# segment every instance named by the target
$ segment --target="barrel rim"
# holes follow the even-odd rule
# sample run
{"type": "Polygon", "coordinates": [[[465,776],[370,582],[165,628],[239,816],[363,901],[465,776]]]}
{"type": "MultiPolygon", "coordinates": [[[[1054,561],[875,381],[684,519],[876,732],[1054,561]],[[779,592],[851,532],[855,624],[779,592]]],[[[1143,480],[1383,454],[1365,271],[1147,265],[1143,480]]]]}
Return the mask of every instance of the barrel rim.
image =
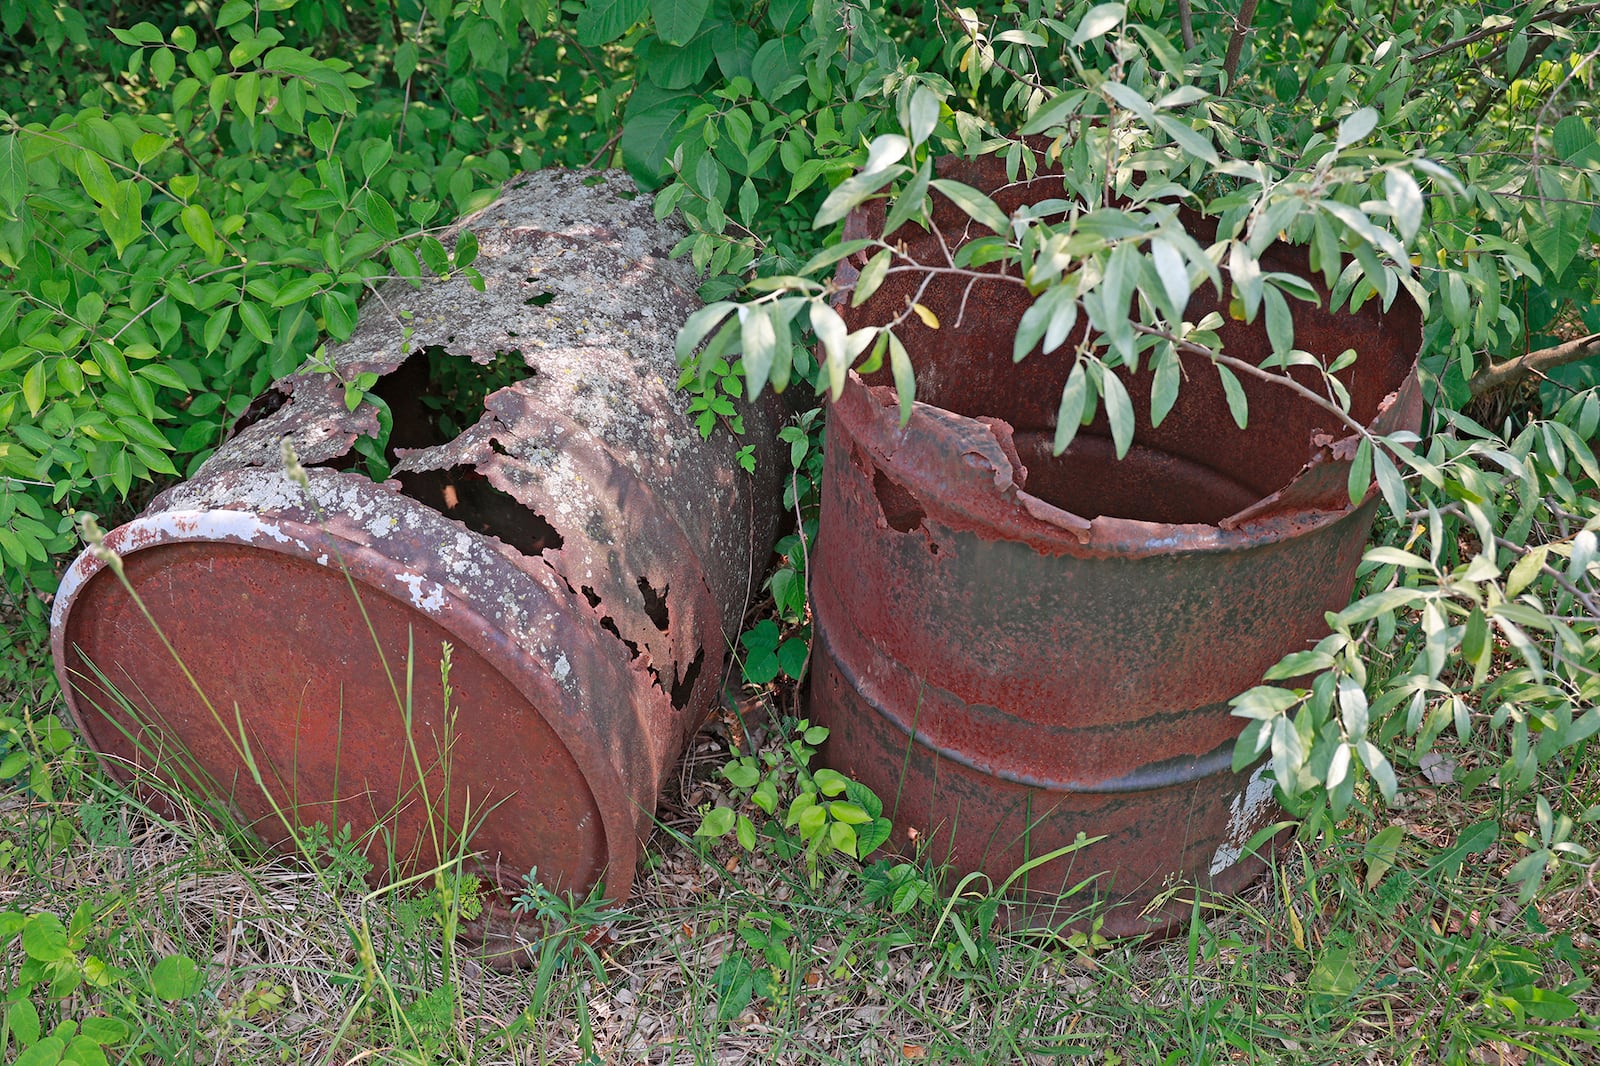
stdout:
{"type": "MultiPolygon", "coordinates": [[[[419,611],[503,675],[547,725],[578,768],[602,821],[606,857],[601,874],[611,899],[623,899],[632,882],[639,849],[634,816],[625,787],[600,738],[593,734],[586,716],[553,714],[545,709],[567,702],[543,665],[533,649],[512,649],[507,642],[482,639],[503,630],[443,582],[435,582],[439,609],[425,610],[419,602],[421,585],[413,586],[394,573],[393,561],[371,547],[296,520],[277,516],[270,521],[251,511],[209,508],[162,511],[140,516],[106,534],[103,547],[84,550],[63,575],[52,610],[52,650],[57,680],[69,715],[79,734],[93,741],[94,735],[79,708],[67,663],[67,620],[78,597],[110,567],[105,551],[124,557],[143,551],[185,543],[226,543],[291,556],[344,574],[352,581],[419,611]]],[[[119,781],[128,777],[92,743],[97,760],[119,781]]]]}

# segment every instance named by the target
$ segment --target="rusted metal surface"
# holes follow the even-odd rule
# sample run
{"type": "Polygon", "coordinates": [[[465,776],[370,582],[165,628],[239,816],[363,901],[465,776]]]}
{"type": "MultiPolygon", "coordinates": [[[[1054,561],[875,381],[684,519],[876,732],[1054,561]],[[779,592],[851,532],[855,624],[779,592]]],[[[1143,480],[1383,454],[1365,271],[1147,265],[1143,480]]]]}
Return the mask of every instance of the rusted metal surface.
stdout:
{"type": "MultiPolygon", "coordinates": [[[[1353,508],[1345,484],[1356,441],[1329,415],[1282,387],[1245,378],[1250,428],[1234,425],[1214,369],[1188,358],[1178,403],[1158,429],[1148,423],[1151,373],[1121,373],[1138,417],[1132,451],[1117,462],[1103,415],[1058,459],[1048,451],[1074,344],[1012,364],[1010,343],[1029,298],[1018,285],[931,284],[920,299],[944,324],[936,332],[913,323],[901,332],[916,368],[919,401],[903,429],[888,375],[852,379],[830,414],[820,527],[811,580],[817,634],[809,714],[832,730],[825,760],[884,796],[903,849],[913,829],[934,859],[1002,881],[1030,859],[1071,843],[1078,833],[1108,838],[1068,858],[1037,867],[1016,888],[1042,902],[1093,874],[1112,933],[1163,931],[1188,914],[1188,904],[1140,915],[1165,886],[1181,879],[1232,892],[1258,874],[1263,862],[1239,855],[1246,840],[1280,815],[1260,769],[1231,772],[1231,747],[1242,725],[1227,704],[1282,656],[1326,635],[1324,613],[1347,603],[1376,506],[1375,491],[1353,508]]],[[[1357,419],[1382,432],[1419,425],[1420,313],[1403,292],[1389,311],[1330,312],[1323,306],[1296,313],[1296,346],[1328,359],[1353,346],[1358,363],[1343,374],[1357,419]]],[[[894,274],[860,309],[837,304],[852,330],[904,308],[918,281],[894,274]]],[[[1259,363],[1271,351],[1263,326],[1229,321],[1221,331],[1228,353],[1259,363]]],[[[1061,193],[1058,178],[1006,186],[996,196],[1003,209],[1061,193]]],[[[1001,186],[998,168],[961,162],[945,173],[983,189],[1001,186]]],[[[941,262],[935,239],[910,227],[900,232],[912,260],[941,262]]],[[[963,233],[964,216],[941,200],[935,220],[946,236],[963,233]]],[[[1225,303],[1207,288],[1189,306],[1190,321],[1225,303]]],[[[1270,267],[1311,276],[1304,259],[1284,251],[1270,267]]],[[[1190,233],[1203,234],[1205,220],[1188,218],[1190,233]]],[[[856,218],[858,232],[882,222],[856,218]]]]}
{"type": "Polygon", "coordinates": [[[457,849],[464,826],[474,866],[511,894],[531,867],[550,888],[582,894],[601,878],[613,899],[626,897],[662,782],[689,736],[719,699],[730,640],[774,538],[779,485],[770,450],[779,411],[771,404],[746,412],[747,438],[699,439],[675,386],[674,334],[697,304],[693,271],[666,255],[679,235],[622,176],[547,171],[516,177],[493,206],[463,223],[479,238],[483,294],[461,279],[385,287],[366,305],[357,335],[332,353],[337,373],[305,371],[279,382],[192,480],[161,495],[142,516],[108,535],[140,603],[91,552],[70,567],[56,602],[53,639],[60,682],[81,731],[123,778],[145,769],[207,781],[210,793],[269,841],[286,838],[279,811],[299,825],[350,823],[383,878],[390,863],[421,870],[457,849]],[[521,380],[489,392],[454,436],[422,400],[439,377],[472,378],[471,364],[505,366],[508,351],[527,365],[521,380]],[[343,382],[370,370],[394,415],[392,479],[377,485],[360,472],[352,444],[379,426],[373,404],[347,411],[343,382]],[[310,477],[304,489],[283,470],[281,439],[291,439],[310,477]],[[733,454],[746,440],[756,446],[758,477],[744,475],[733,454]],[[447,706],[441,688],[441,648],[452,645],[447,706]]]}

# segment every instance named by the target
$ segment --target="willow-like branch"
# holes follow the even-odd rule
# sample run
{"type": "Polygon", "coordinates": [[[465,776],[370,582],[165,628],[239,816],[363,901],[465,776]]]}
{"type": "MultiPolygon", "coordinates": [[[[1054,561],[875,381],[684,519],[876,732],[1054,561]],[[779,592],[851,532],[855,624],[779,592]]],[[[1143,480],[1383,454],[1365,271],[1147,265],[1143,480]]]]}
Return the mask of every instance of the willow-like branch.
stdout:
{"type": "Polygon", "coordinates": [[[1235,17],[1233,30],[1225,57],[1223,71],[1226,85],[1231,88],[1241,55],[1244,42],[1249,32],[1258,4],[1258,0],[1243,0],[1239,14],[1235,17]]]}
{"type": "MultiPolygon", "coordinates": [[[[1415,56],[1417,61],[1425,61],[1484,39],[1518,29],[1516,21],[1497,26],[1482,28],[1415,56]]],[[[1592,3],[1534,16],[1519,28],[1525,30],[1531,26],[1546,23],[1565,24],[1600,12],[1600,3],[1592,3]]]]}
{"type": "Polygon", "coordinates": [[[1542,375],[1549,370],[1588,358],[1600,355],[1600,333],[1592,333],[1557,345],[1530,352],[1516,358],[1492,364],[1475,374],[1468,383],[1474,398],[1514,385],[1530,375],[1542,375]]]}

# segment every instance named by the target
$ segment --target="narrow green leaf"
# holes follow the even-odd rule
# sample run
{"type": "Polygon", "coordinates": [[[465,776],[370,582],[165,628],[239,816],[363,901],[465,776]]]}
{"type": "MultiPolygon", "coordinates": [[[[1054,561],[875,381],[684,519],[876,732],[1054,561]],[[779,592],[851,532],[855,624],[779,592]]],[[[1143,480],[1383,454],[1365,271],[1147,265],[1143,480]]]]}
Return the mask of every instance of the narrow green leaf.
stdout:
{"type": "Polygon", "coordinates": [[[1405,240],[1410,241],[1416,234],[1421,226],[1424,201],[1418,184],[1410,174],[1402,170],[1397,169],[1388,171],[1385,180],[1386,199],[1394,213],[1397,226],[1405,240]]]}
{"type": "Polygon", "coordinates": [[[885,277],[894,255],[893,250],[889,248],[883,248],[873,256],[861,270],[855,284],[851,302],[852,307],[859,306],[873,295],[878,289],[885,277]]]}
{"type": "Polygon", "coordinates": [[[1364,139],[1376,128],[1380,116],[1376,108],[1364,107],[1349,115],[1340,122],[1336,136],[1336,146],[1341,149],[1348,147],[1364,139]]]}
{"type": "Polygon", "coordinates": [[[1549,550],[1549,544],[1543,544],[1526,551],[1512,568],[1506,579],[1505,593],[1508,599],[1516,597],[1529,587],[1539,575],[1546,561],[1549,550]]]}
{"type": "Polygon", "coordinates": [[[21,203],[26,192],[27,182],[24,154],[20,139],[17,135],[8,133],[0,136],[0,211],[13,212],[21,203]]]}
{"type": "Polygon", "coordinates": [[[1074,366],[1064,387],[1058,411],[1056,430],[1052,448],[1053,454],[1060,455],[1069,447],[1080,427],[1088,395],[1087,377],[1083,363],[1080,359],[1074,366]]]}
{"type": "Polygon", "coordinates": [[[1359,444],[1347,478],[1347,489],[1352,506],[1358,506],[1364,500],[1372,482],[1373,449],[1370,437],[1364,436],[1359,444]]]}
{"type": "Polygon", "coordinates": [[[921,145],[932,133],[937,125],[941,109],[941,100],[938,94],[926,85],[919,85],[914,92],[908,105],[907,126],[913,146],[921,145]]]}
{"type": "Polygon", "coordinates": [[[1119,460],[1125,457],[1131,445],[1134,431],[1134,413],[1131,401],[1121,380],[1112,370],[1106,369],[1101,378],[1101,391],[1104,397],[1115,449],[1116,456],[1119,460]]]}
{"type": "Polygon", "coordinates": [[[1150,415],[1152,427],[1158,427],[1170,411],[1178,395],[1181,376],[1181,361],[1176,352],[1169,345],[1156,359],[1152,386],[1150,415]]]}
{"type": "Polygon", "coordinates": [[[1374,471],[1380,491],[1391,514],[1397,516],[1401,516],[1407,513],[1409,499],[1402,476],[1392,459],[1385,450],[1380,448],[1373,452],[1374,471]]]}
{"type": "Polygon", "coordinates": [[[961,210],[976,221],[1003,236],[1009,236],[1010,224],[1008,216],[987,196],[973,187],[948,179],[933,179],[930,183],[932,187],[947,197],[961,210]]]}
{"type": "Polygon", "coordinates": [[[1178,117],[1165,114],[1155,114],[1154,120],[1185,152],[1214,165],[1220,164],[1221,160],[1209,138],[1196,130],[1178,117]]]}
{"type": "Polygon", "coordinates": [[[770,305],[740,306],[738,312],[741,329],[741,352],[749,396],[753,399],[758,396],[768,380],[776,349],[776,324],[773,317],[773,310],[770,305]]]}
{"type": "Polygon", "coordinates": [[[1169,320],[1175,323],[1181,321],[1192,292],[1187,269],[1181,253],[1175,245],[1163,238],[1157,237],[1150,241],[1152,259],[1163,287],[1169,320]]]}
{"type": "Polygon", "coordinates": [[[1247,426],[1248,412],[1247,398],[1240,382],[1233,372],[1225,366],[1218,364],[1216,368],[1218,372],[1230,413],[1236,425],[1242,430],[1247,426]]]}
{"type": "Polygon", "coordinates": [[[887,334],[892,375],[899,403],[900,425],[905,426],[910,420],[915,399],[915,384],[913,367],[905,346],[893,332],[887,334]]]}
{"type": "Polygon", "coordinates": [[[698,309],[690,315],[679,332],[675,348],[675,358],[679,365],[686,365],[701,342],[738,306],[728,301],[720,301],[698,309]]]}
{"type": "Polygon", "coordinates": [[[1071,45],[1075,48],[1103,36],[1122,22],[1126,13],[1125,5],[1118,3],[1105,3],[1091,8],[1081,19],[1071,38],[1071,45]]]}
{"type": "Polygon", "coordinates": [[[1294,329],[1293,318],[1282,292],[1274,285],[1264,285],[1262,293],[1268,337],[1275,355],[1285,356],[1294,349],[1294,329]]]}

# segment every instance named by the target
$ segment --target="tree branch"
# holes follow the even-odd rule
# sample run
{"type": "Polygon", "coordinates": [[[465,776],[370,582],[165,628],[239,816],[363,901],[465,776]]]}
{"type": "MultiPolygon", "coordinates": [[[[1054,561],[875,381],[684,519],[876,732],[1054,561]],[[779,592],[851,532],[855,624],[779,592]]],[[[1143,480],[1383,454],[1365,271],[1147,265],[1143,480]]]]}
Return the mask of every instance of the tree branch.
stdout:
{"type": "Polygon", "coordinates": [[[1178,0],[1178,8],[1183,42],[1186,50],[1192,49],[1196,46],[1192,22],[1192,0],[1178,0]]]}
{"type": "MultiPolygon", "coordinates": [[[[1516,22],[1480,29],[1415,56],[1417,62],[1428,60],[1474,43],[1480,40],[1520,28],[1516,22]]],[[[1525,30],[1530,26],[1542,23],[1564,24],[1600,11],[1600,3],[1591,3],[1532,17],[1521,29],[1525,30]]]]}
{"type": "Polygon", "coordinates": [[[1541,374],[1551,369],[1595,356],[1600,356],[1600,333],[1593,333],[1554,346],[1527,353],[1519,357],[1492,364],[1475,374],[1469,382],[1471,393],[1476,398],[1519,382],[1531,374],[1541,374]]]}
{"type": "Polygon", "coordinates": [[[1223,71],[1226,85],[1231,88],[1242,51],[1244,42],[1249,32],[1258,4],[1258,0],[1243,0],[1240,10],[1234,21],[1234,27],[1225,57],[1223,71]]]}

